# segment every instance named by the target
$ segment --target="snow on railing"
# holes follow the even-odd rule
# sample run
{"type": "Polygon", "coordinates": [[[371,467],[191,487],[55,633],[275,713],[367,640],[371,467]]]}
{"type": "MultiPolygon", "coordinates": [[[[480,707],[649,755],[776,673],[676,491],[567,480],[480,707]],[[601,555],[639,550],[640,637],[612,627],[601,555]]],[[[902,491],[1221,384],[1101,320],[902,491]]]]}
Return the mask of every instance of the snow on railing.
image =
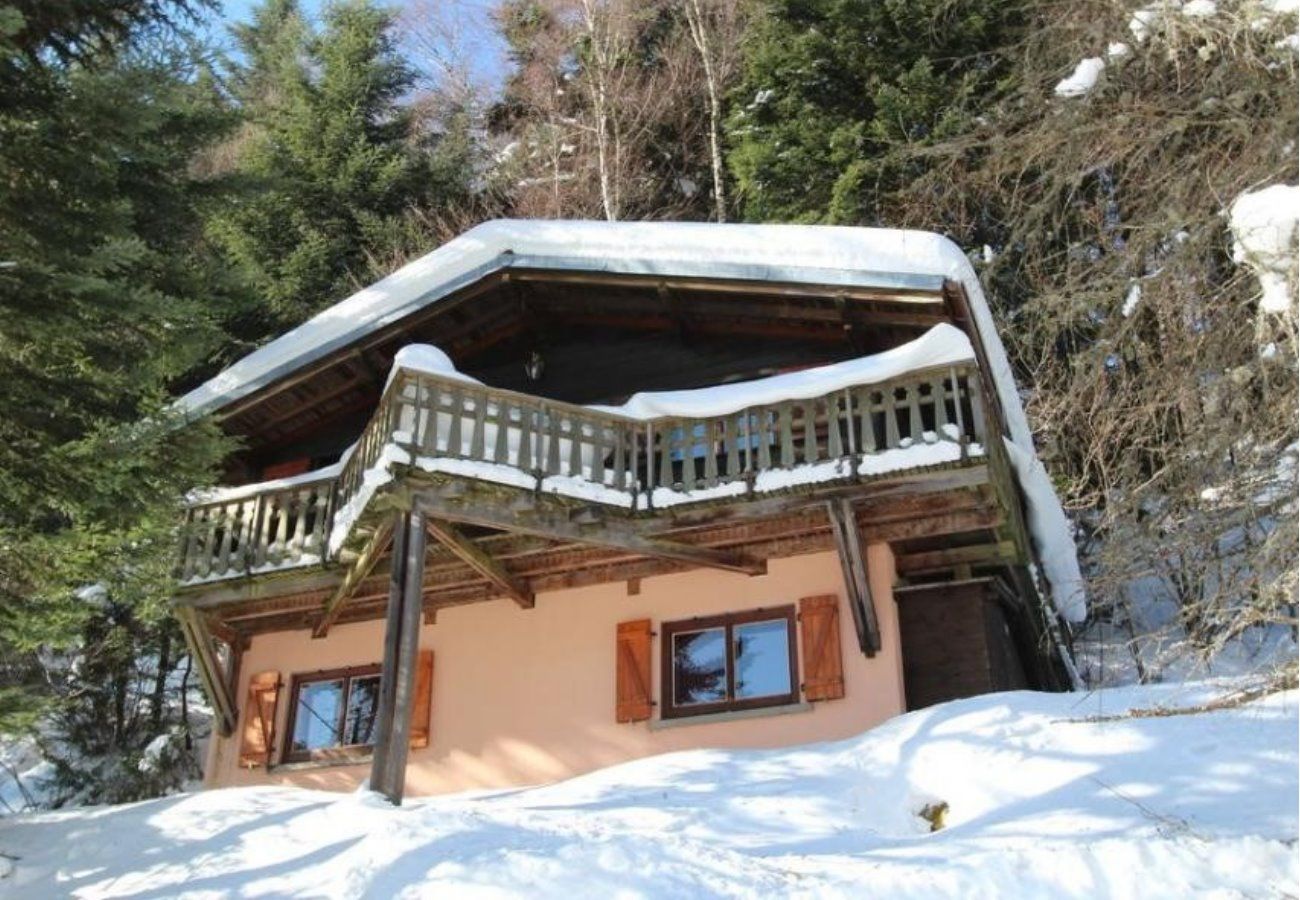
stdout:
{"type": "Polygon", "coordinates": [[[420,467],[562,493],[637,510],[721,497],[739,497],[753,492],[963,460],[984,443],[984,414],[974,365],[963,363],[916,371],[874,384],[853,385],[810,398],[761,403],[719,415],[647,417],[548,400],[434,372],[396,368],[376,412],[336,476],[265,492],[191,505],[187,514],[180,581],[194,583],[319,563],[343,542],[339,529],[347,530],[377,484],[374,475],[398,455],[420,467]]]}

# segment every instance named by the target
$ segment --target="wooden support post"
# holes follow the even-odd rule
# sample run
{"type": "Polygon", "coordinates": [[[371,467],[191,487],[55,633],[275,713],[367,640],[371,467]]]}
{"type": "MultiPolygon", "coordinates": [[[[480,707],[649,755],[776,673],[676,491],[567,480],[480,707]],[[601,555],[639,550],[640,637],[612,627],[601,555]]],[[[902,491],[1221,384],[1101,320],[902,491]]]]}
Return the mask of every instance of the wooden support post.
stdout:
{"type": "Polygon", "coordinates": [[[377,713],[377,731],[372,760],[370,788],[384,795],[393,805],[400,805],[403,795],[410,734],[410,714],[418,653],[422,601],[426,527],[423,513],[417,512],[399,512],[394,526],[393,551],[379,703],[377,713]]]}
{"type": "Polygon", "coordinates": [[[881,638],[867,571],[862,537],[851,501],[846,498],[828,501],[827,510],[844,577],[861,651],[870,658],[881,649],[881,638]]]}
{"type": "Polygon", "coordinates": [[[206,693],[213,707],[216,727],[220,736],[227,737],[234,732],[236,720],[236,709],[228,679],[222,671],[205,618],[197,609],[189,606],[177,606],[175,610],[189,651],[196,664],[206,693]]]}
{"type": "Polygon", "coordinates": [[[470,540],[454,525],[448,522],[430,518],[425,522],[429,533],[468,566],[504,592],[522,608],[531,610],[535,603],[534,595],[523,582],[511,575],[503,565],[470,540]]]}

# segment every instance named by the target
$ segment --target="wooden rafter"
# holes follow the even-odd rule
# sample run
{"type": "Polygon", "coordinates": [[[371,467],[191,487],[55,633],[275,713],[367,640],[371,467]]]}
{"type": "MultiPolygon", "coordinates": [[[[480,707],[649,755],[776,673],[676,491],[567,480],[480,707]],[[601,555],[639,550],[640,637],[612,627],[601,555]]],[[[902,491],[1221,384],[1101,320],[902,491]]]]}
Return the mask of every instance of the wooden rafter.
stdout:
{"type": "Polygon", "coordinates": [[[521,581],[510,574],[504,566],[466,536],[452,523],[431,517],[426,520],[426,528],[433,537],[473,570],[498,587],[522,608],[531,609],[535,603],[533,592],[521,581]]]}
{"type": "Polygon", "coordinates": [[[343,579],[324,605],[319,622],[314,626],[312,634],[313,638],[325,638],[344,606],[379,561],[383,553],[391,543],[393,525],[391,519],[383,522],[371,536],[358,557],[349,568],[343,579]]]}

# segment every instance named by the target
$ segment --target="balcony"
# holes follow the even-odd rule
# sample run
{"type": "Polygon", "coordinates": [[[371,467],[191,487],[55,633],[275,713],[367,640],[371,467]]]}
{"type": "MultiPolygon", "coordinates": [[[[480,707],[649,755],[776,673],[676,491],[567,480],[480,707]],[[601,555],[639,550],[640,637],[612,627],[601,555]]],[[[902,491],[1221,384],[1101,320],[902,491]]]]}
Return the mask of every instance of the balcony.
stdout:
{"type": "Polygon", "coordinates": [[[986,405],[973,362],[913,370],[884,380],[851,383],[808,397],[760,392],[765,401],[700,415],[645,415],[618,408],[584,407],[489,387],[455,374],[397,367],[373,416],[342,464],[292,479],[216,491],[186,506],[178,575],[183,587],[342,562],[359,521],[375,499],[405,473],[418,472],[562,497],[636,518],[659,516],[685,504],[744,503],[761,496],[866,482],[918,469],[966,465],[985,454],[986,405]]]}

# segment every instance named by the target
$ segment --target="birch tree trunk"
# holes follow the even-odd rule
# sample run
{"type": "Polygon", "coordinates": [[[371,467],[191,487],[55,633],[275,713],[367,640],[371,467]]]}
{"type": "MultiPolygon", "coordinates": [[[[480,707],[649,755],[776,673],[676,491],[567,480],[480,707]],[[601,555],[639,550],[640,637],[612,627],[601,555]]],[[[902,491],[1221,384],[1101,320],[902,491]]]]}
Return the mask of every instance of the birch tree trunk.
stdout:
{"type": "Polygon", "coordinates": [[[704,72],[709,111],[708,131],[715,212],[717,222],[725,222],[727,218],[727,206],[721,144],[721,93],[716,62],[701,0],[685,0],[685,13],[692,40],[699,54],[704,72]]]}

